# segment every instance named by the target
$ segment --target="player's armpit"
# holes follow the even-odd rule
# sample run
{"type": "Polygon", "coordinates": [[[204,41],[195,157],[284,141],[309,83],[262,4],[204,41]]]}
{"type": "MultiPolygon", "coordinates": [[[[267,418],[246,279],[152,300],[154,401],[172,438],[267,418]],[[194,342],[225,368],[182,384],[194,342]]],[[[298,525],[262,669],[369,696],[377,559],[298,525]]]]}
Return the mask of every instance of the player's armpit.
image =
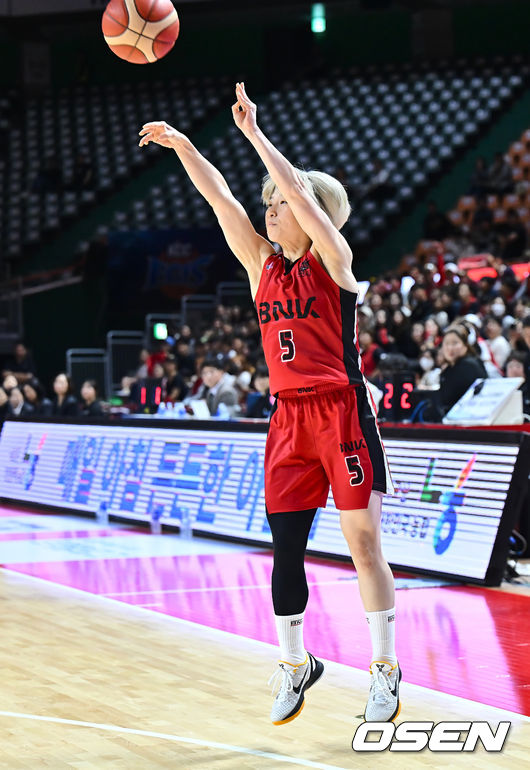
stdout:
{"type": "Polygon", "coordinates": [[[315,258],[322,266],[325,271],[339,287],[353,293],[358,293],[358,285],[355,277],[352,271],[351,265],[331,262],[330,260],[326,263],[316,249],[312,244],[311,252],[315,258]]]}

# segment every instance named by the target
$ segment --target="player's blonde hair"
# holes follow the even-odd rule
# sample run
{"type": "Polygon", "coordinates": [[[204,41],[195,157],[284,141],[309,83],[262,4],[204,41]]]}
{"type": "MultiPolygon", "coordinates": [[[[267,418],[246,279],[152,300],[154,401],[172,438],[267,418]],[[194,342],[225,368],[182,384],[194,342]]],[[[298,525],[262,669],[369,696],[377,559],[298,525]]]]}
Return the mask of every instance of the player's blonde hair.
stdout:
{"type": "MultiPolygon", "coordinates": [[[[334,177],[326,173],[315,170],[307,171],[296,169],[300,179],[311,196],[319,206],[328,216],[337,229],[341,229],[350,216],[351,209],[344,186],[334,177]]],[[[262,199],[264,203],[268,202],[276,190],[276,186],[269,174],[263,178],[262,189],[262,199]]]]}

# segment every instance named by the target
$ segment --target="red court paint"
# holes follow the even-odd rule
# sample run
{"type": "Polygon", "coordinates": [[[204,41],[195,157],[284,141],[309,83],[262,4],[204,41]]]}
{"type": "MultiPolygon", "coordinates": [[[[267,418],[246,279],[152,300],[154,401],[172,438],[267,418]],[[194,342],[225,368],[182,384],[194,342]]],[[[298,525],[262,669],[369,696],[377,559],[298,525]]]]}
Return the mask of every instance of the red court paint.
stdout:
{"type": "MultiPolygon", "coordinates": [[[[527,619],[530,615],[530,597],[476,587],[442,587],[399,590],[396,598],[398,653],[405,681],[530,716],[530,670],[521,664],[530,645],[527,619]]],[[[235,552],[227,546],[227,553],[103,560],[59,561],[4,565],[9,569],[113,599],[269,643],[276,643],[269,587],[272,559],[268,552],[235,552]]],[[[311,559],[306,566],[310,595],[305,627],[305,646],[317,655],[358,668],[367,668],[370,661],[369,635],[352,567],[311,559]]]]}

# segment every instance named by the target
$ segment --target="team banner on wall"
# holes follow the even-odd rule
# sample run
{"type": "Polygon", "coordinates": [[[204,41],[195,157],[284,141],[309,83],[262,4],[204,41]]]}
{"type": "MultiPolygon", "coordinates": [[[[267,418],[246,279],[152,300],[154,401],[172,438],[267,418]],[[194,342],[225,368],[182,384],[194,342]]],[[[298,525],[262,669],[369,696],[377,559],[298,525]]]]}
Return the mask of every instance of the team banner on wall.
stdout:
{"type": "MultiPolygon", "coordinates": [[[[150,520],[153,516],[175,525],[188,516],[195,530],[270,543],[271,537],[265,514],[263,461],[266,435],[262,430],[210,430],[181,427],[153,427],[145,425],[89,425],[15,421],[7,421],[0,437],[0,497],[95,513],[104,502],[109,513],[133,520],[150,520]]],[[[384,554],[392,565],[483,580],[486,576],[519,450],[518,444],[449,442],[441,440],[424,440],[416,433],[411,439],[385,438],[385,444],[397,493],[383,501],[382,538],[384,554]]],[[[330,494],[327,508],[318,510],[309,538],[309,550],[338,555],[348,554],[340,529],[338,514],[330,494]]]]}
{"type": "Polygon", "coordinates": [[[140,313],[149,313],[154,306],[160,311],[174,311],[176,301],[184,295],[198,293],[215,294],[220,273],[225,281],[233,280],[238,262],[231,256],[220,229],[206,228],[168,228],[160,230],[119,231],[109,234],[109,252],[108,275],[110,300],[114,309],[129,309],[132,305],[140,313]]]}

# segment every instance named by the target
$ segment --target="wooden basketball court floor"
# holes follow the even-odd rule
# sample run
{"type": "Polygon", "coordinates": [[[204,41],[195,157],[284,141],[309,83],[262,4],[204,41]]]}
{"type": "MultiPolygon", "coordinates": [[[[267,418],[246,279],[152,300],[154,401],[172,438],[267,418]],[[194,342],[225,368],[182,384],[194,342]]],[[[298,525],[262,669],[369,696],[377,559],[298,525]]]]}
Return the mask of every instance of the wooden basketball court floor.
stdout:
{"type": "Polygon", "coordinates": [[[311,559],[307,569],[310,593],[305,635],[307,647],[326,662],[325,677],[307,694],[304,712],[293,722],[276,728],[269,721],[271,695],[266,683],[278,660],[268,585],[272,560],[269,551],[196,538],[188,542],[174,535],[153,536],[142,530],[115,524],[105,528],[86,518],[49,515],[6,507],[0,509],[0,574],[2,687],[0,705],[0,768],[156,769],[313,767],[325,770],[375,766],[450,768],[469,764],[481,768],[526,768],[530,746],[530,669],[527,658],[530,641],[530,589],[508,585],[498,590],[398,577],[397,606],[398,653],[403,670],[402,711],[397,721],[487,720],[494,728],[503,720],[513,723],[502,753],[486,753],[480,745],[473,754],[439,753],[352,752],[351,739],[362,718],[368,686],[369,639],[351,565],[311,559]]]}

